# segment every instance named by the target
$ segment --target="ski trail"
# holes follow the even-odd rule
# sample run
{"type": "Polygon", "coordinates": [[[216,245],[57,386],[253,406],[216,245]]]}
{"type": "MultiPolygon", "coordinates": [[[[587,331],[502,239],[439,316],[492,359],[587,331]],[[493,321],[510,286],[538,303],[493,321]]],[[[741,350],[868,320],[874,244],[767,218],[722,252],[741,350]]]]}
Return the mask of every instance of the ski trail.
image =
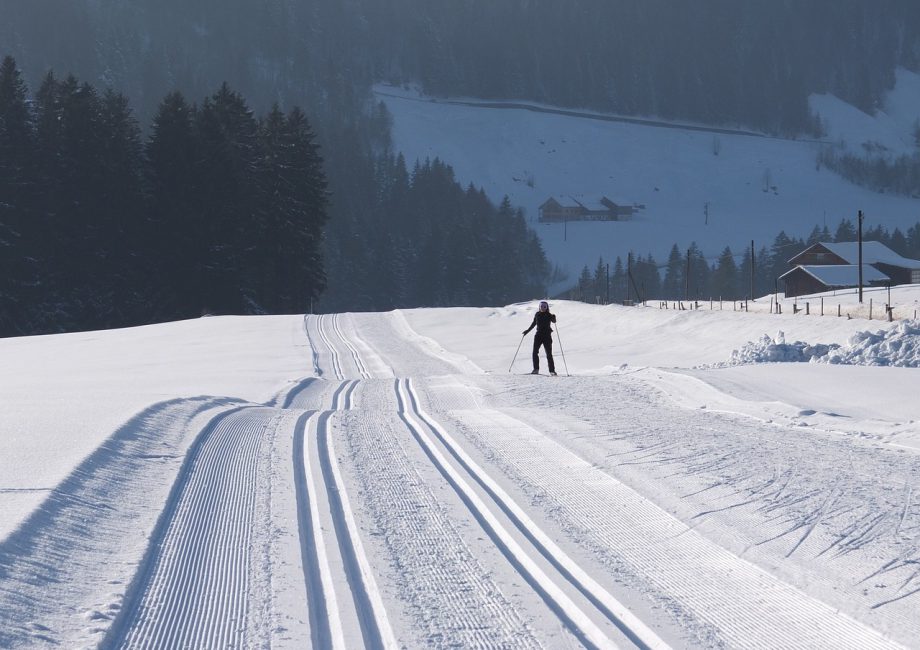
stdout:
{"type": "Polygon", "coordinates": [[[124,604],[123,588],[135,581],[137,557],[133,549],[143,548],[162,510],[161,504],[169,500],[176,476],[183,472],[187,450],[195,446],[203,426],[240,402],[225,398],[196,397],[156,403],[132,417],[55,489],[22,527],[0,546],[0,648],[51,646],[80,647],[110,646],[112,623],[119,620],[124,604]],[[58,617],[63,623],[52,628],[43,624],[44,617],[58,617]]]}
{"type": "MultiPolygon", "coordinates": [[[[448,434],[419,407],[418,400],[409,380],[398,382],[397,389],[401,415],[430,458],[458,492],[481,524],[510,560],[565,624],[589,648],[614,648],[618,645],[594,623],[591,616],[579,607],[554,580],[550,578],[503,525],[468,482],[438,448],[425,425],[429,427],[473,478],[482,484],[490,486],[489,494],[498,501],[506,512],[514,512],[534,538],[540,539],[558,564],[566,566],[570,577],[581,572],[576,564],[548,539],[485,472],[455,445],[448,434]]],[[[582,587],[591,592],[597,601],[607,604],[616,614],[613,621],[639,648],[668,648],[657,636],[582,572],[582,587]]]]}
{"type": "MultiPolygon", "coordinates": [[[[435,647],[536,649],[542,647],[522,615],[503,593],[502,583],[493,566],[485,566],[481,548],[470,548],[467,542],[478,543],[479,534],[467,539],[459,528],[467,519],[459,520],[446,504],[440,491],[443,482],[426,480],[419,470],[427,470],[430,462],[424,454],[419,454],[403,420],[394,411],[383,412],[375,408],[379,403],[388,406],[395,382],[380,382],[366,399],[368,411],[353,411],[347,419],[349,449],[355,462],[354,471],[361,483],[373,526],[388,552],[391,584],[415,622],[415,639],[403,639],[404,646],[415,647],[424,644],[435,647]],[[413,445],[411,458],[405,444],[413,445]]],[[[499,555],[494,560],[505,562],[499,555]]]]}
{"type": "Polygon", "coordinates": [[[321,648],[346,649],[346,645],[333,576],[327,551],[327,545],[319,512],[318,490],[315,481],[317,475],[304,441],[306,431],[313,414],[305,413],[299,419],[296,426],[293,451],[295,480],[298,514],[298,524],[301,540],[301,550],[313,646],[321,648]]]}
{"type": "Polygon", "coordinates": [[[345,346],[349,352],[352,360],[361,378],[367,379],[371,376],[366,367],[356,347],[345,335],[341,327],[340,318],[339,313],[332,316],[332,326],[333,330],[340,340],[345,346]]]}
{"type": "Polygon", "coordinates": [[[878,633],[717,546],[606,473],[588,463],[538,431],[500,411],[486,410],[453,412],[477,445],[493,454],[506,473],[525,490],[538,489],[547,496],[554,518],[576,541],[613,562],[624,562],[683,610],[713,626],[728,645],[741,648],[768,647],[801,648],[825,647],[862,649],[899,647],[878,633]]]}
{"type": "MultiPolygon", "coordinates": [[[[326,323],[330,323],[334,316],[324,315],[312,317],[306,318],[306,328],[308,339],[312,342],[313,338],[309,334],[311,324],[316,333],[316,336],[323,344],[326,349],[332,373],[336,379],[343,380],[346,378],[343,371],[338,351],[331,341],[327,329],[326,323]]],[[[324,364],[322,362],[323,356],[314,345],[314,362],[317,374],[323,374],[322,368],[324,364]]]]}
{"type": "MultiPolygon", "coordinates": [[[[329,506],[348,583],[351,587],[355,609],[357,613],[366,647],[377,648],[399,648],[391,628],[376,581],[361,540],[360,534],[335,454],[334,442],[329,432],[329,420],[331,413],[320,414],[317,423],[317,447],[320,459],[322,473],[329,499],[329,506]]],[[[340,403],[346,408],[350,407],[350,396],[358,382],[352,382],[340,403]]]]}
{"type": "Polygon", "coordinates": [[[317,354],[316,359],[329,358],[335,375],[342,381],[332,394],[330,409],[304,422],[295,437],[295,481],[298,487],[298,515],[306,585],[311,621],[318,621],[313,639],[334,648],[346,648],[351,640],[345,628],[353,623],[359,626],[363,645],[370,648],[398,648],[377,584],[361,539],[360,533],[341,472],[329,421],[335,412],[353,409],[359,380],[347,380],[342,358],[349,358],[358,376],[367,380],[370,374],[359,351],[344,332],[338,315],[307,319],[307,332],[312,320],[318,337],[327,349],[328,355],[317,354]],[[335,586],[348,585],[349,593],[338,594],[335,586]]]}
{"type": "Polygon", "coordinates": [[[250,556],[254,516],[258,491],[257,473],[261,446],[277,410],[258,407],[244,407],[222,417],[190,454],[187,468],[174,489],[175,501],[169,504],[163,514],[164,531],[152,541],[137,599],[126,607],[124,633],[113,645],[126,648],[194,647],[239,647],[247,644],[246,634],[250,575],[250,556]]]}

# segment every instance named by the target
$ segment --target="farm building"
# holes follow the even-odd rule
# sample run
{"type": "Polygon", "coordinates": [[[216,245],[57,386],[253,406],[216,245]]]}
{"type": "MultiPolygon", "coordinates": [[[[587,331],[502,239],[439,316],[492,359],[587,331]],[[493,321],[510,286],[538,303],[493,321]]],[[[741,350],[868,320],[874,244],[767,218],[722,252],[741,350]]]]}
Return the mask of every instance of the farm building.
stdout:
{"type": "MultiPolygon", "coordinates": [[[[839,243],[816,243],[788,261],[796,266],[779,278],[785,282],[785,296],[791,297],[830,290],[858,286],[859,281],[858,272],[859,253],[858,242],[843,242],[839,243]]],[[[920,261],[904,258],[878,241],[863,242],[863,282],[865,286],[877,286],[920,283],[920,261]]]]}
{"type": "Polygon", "coordinates": [[[569,196],[562,196],[558,197],[551,197],[539,206],[539,221],[543,223],[553,223],[567,221],[618,221],[630,219],[635,213],[644,208],[644,205],[633,204],[629,205],[615,202],[604,196],[597,200],[589,199],[579,199],[569,196]]]}

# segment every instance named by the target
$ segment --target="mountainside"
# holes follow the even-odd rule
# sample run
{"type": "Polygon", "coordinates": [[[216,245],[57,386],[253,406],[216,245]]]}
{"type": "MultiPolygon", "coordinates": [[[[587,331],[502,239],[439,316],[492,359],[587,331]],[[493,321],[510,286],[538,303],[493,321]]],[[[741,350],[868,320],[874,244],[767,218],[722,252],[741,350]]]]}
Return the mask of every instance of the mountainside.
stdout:
{"type": "Polygon", "coordinates": [[[866,111],[876,109],[884,92],[892,86],[897,65],[916,69],[920,60],[920,8],[909,0],[866,3],[712,0],[690,3],[656,0],[501,0],[489,2],[338,0],[270,0],[266,2],[114,0],[0,0],[0,52],[26,62],[30,83],[49,66],[121,88],[145,111],[171,88],[198,97],[226,80],[264,110],[275,100],[303,105],[312,93],[318,104],[338,105],[373,81],[418,81],[431,94],[522,99],[629,114],[645,114],[723,124],[743,124],[774,132],[799,133],[819,130],[808,110],[807,97],[812,93],[830,92],[866,111]]]}
{"type": "Polygon", "coordinates": [[[859,209],[866,213],[866,228],[880,226],[905,232],[920,219],[920,201],[914,198],[877,193],[851,183],[821,165],[820,154],[828,146],[856,152],[877,144],[900,154],[914,147],[910,114],[917,114],[912,99],[920,89],[920,76],[902,70],[898,90],[887,98],[887,112],[872,117],[832,96],[815,97],[813,105],[832,133],[826,141],[781,139],[754,132],[730,132],[694,124],[666,122],[639,124],[605,114],[565,114],[548,106],[505,108],[472,100],[432,100],[413,91],[381,85],[375,91],[393,115],[393,146],[409,160],[439,157],[453,162],[459,182],[481,185],[493,199],[508,195],[513,203],[523,206],[529,221],[539,234],[550,261],[562,267],[570,277],[555,288],[569,287],[582,267],[629,254],[651,254],[663,264],[673,243],[683,250],[695,241],[712,263],[726,245],[739,257],[755,241],[756,248],[769,247],[782,229],[790,236],[805,238],[814,227],[826,224],[832,231],[843,218],[855,222],[859,209]],[[589,203],[603,196],[626,205],[638,204],[646,206],[627,221],[538,224],[539,206],[550,197],[573,197],[589,203]]]}

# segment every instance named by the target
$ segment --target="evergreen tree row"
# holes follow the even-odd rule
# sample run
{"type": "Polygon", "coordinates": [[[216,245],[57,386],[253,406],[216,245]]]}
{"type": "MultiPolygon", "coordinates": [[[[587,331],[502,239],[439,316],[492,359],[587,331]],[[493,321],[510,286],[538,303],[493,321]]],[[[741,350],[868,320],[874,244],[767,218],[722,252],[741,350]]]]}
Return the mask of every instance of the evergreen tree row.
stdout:
{"type": "Polygon", "coordinates": [[[243,98],[225,85],[199,105],[189,104],[179,92],[168,95],[159,106],[148,137],[144,138],[124,95],[111,91],[101,92],[71,76],[61,80],[49,73],[32,99],[13,58],[6,57],[0,67],[0,303],[0,334],[9,335],[103,328],[198,316],[204,313],[270,313],[303,311],[326,285],[322,256],[322,231],[326,221],[327,190],[322,161],[307,117],[297,108],[285,114],[276,108],[257,120],[243,98]]]}
{"type": "Polygon", "coordinates": [[[30,79],[49,63],[126,90],[146,116],[157,98],[176,87],[196,97],[226,78],[263,110],[279,98],[309,106],[311,116],[350,102],[349,95],[362,94],[373,81],[421,82],[429,93],[507,99],[516,98],[630,114],[654,115],[722,124],[743,124],[775,132],[806,133],[819,128],[806,103],[810,93],[830,92],[870,113],[878,108],[899,64],[915,70],[920,66],[920,5],[914,0],[845,3],[838,0],[699,0],[691,3],[662,0],[348,0],[265,0],[261,3],[218,0],[133,0],[106,2],[83,0],[0,0],[0,47],[31,63],[30,79]]]}
{"type": "MultiPolygon", "coordinates": [[[[727,245],[715,260],[708,260],[694,242],[685,253],[674,243],[665,264],[659,264],[650,253],[645,259],[630,252],[625,263],[619,256],[611,266],[600,257],[593,271],[585,264],[571,294],[571,298],[590,302],[621,302],[651,299],[671,300],[720,299],[729,300],[751,298],[752,252],[747,247],[739,258],[727,245]]],[[[849,219],[843,219],[833,234],[826,226],[814,228],[806,239],[791,238],[784,231],[778,234],[770,248],[762,247],[753,255],[753,297],[763,296],[783,287],[776,280],[792,268],[787,262],[812,244],[820,242],[852,242],[857,240],[856,226],[849,219]]],[[[920,260],[920,221],[904,233],[896,228],[892,233],[880,225],[863,231],[863,240],[881,242],[903,257],[920,260]]]]}
{"type": "Polygon", "coordinates": [[[503,99],[520,98],[564,106],[588,107],[608,111],[694,120],[712,124],[741,124],[784,134],[815,133],[821,124],[807,107],[810,93],[830,92],[870,113],[878,108],[884,92],[892,87],[896,65],[917,69],[920,40],[920,9],[914,0],[887,0],[883,2],[720,0],[677,2],[662,0],[500,0],[458,3],[447,0],[396,0],[384,4],[370,0],[355,0],[369,17],[369,43],[376,48],[376,76],[395,81],[421,82],[428,93],[503,99]]]}
{"type": "Polygon", "coordinates": [[[920,198],[920,153],[909,155],[902,155],[892,159],[883,151],[867,151],[864,157],[848,154],[839,155],[831,148],[825,148],[819,155],[817,164],[826,166],[853,183],[860,185],[881,193],[891,193],[920,198]]]}
{"type": "Polygon", "coordinates": [[[356,185],[374,190],[342,198],[350,203],[330,225],[327,248],[329,263],[330,287],[320,306],[324,311],[357,310],[387,310],[399,307],[440,306],[490,306],[544,296],[550,268],[536,233],[527,227],[522,210],[514,208],[506,197],[497,208],[481,190],[469,185],[465,190],[456,182],[452,168],[438,159],[417,162],[409,173],[403,157],[385,153],[367,158],[362,169],[352,169],[367,178],[356,185]]]}

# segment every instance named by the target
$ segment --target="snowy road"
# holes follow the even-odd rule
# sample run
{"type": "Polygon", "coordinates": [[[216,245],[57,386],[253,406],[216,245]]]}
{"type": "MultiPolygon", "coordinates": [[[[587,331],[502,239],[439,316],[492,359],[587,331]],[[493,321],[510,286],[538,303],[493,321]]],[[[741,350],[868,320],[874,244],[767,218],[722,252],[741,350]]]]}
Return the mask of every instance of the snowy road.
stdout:
{"type": "Polygon", "coordinates": [[[920,464],[916,451],[827,430],[759,420],[737,413],[687,406],[678,389],[688,378],[653,369],[595,377],[550,378],[482,373],[467,359],[415,331],[402,313],[306,316],[299,334],[310,361],[302,378],[264,404],[207,396],[166,402],[141,412],[112,442],[83,462],[74,480],[57,488],[41,512],[0,547],[0,647],[94,645],[135,648],[272,647],[717,648],[881,648],[911,646],[920,638],[917,511],[920,464]]]}

